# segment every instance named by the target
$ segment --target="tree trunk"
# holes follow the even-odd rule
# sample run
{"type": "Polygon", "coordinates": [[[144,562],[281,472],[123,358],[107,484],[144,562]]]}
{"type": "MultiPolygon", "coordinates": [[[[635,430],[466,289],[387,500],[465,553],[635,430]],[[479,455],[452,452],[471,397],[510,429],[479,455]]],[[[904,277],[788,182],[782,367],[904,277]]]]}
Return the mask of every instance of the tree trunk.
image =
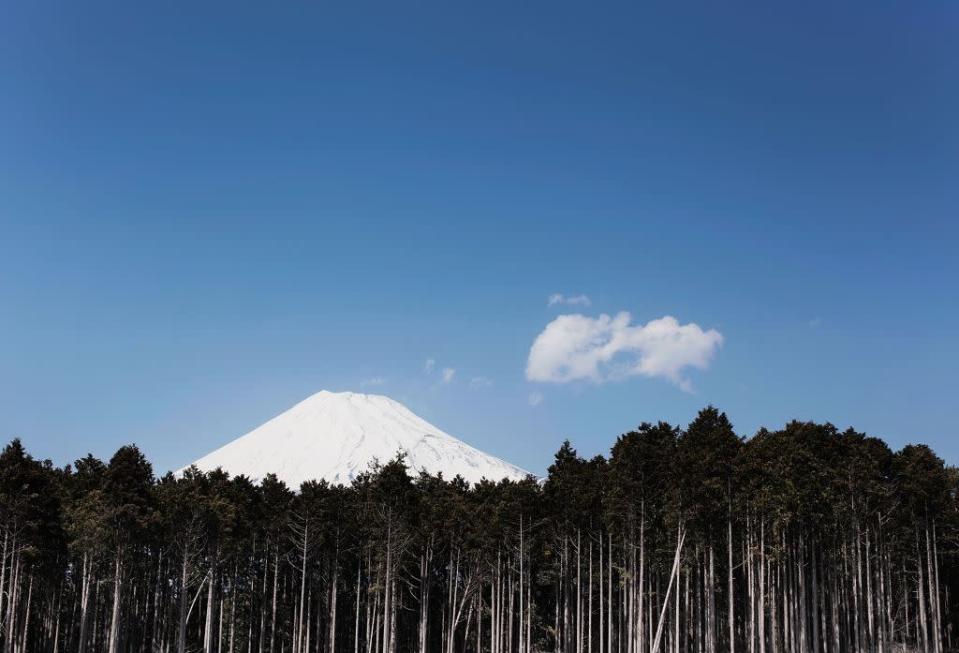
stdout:
{"type": "MultiPolygon", "coordinates": [[[[78,648],[78,653],[85,653],[88,636],[88,619],[90,603],[91,571],[91,567],[89,559],[89,555],[85,552],[83,557],[83,561],[81,587],[81,599],[78,648]]],[[[2,581],[0,581],[0,587],[2,587],[2,581]]]]}
{"type": "Polygon", "coordinates": [[[660,643],[665,619],[665,615],[669,600],[670,592],[678,574],[683,544],[685,537],[685,531],[682,525],[678,528],[677,535],[677,545],[672,569],[663,603],[663,607],[660,615],[654,640],[651,649],[651,653],[658,653],[660,643]]]}
{"type": "Polygon", "coordinates": [[[728,632],[728,647],[729,653],[735,653],[735,619],[734,614],[735,610],[734,593],[733,545],[732,516],[731,500],[727,521],[727,564],[728,568],[727,577],[728,593],[727,604],[728,632]]]}
{"type": "Polygon", "coordinates": [[[178,630],[177,647],[178,653],[186,653],[187,626],[188,606],[189,558],[188,552],[184,551],[181,569],[179,610],[178,621],[178,630]]]}
{"type": "Polygon", "coordinates": [[[204,653],[213,653],[213,630],[214,608],[215,584],[215,577],[216,572],[214,568],[211,568],[209,582],[207,589],[207,603],[204,627],[203,647],[204,653]]]}
{"type": "Polygon", "coordinates": [[[122,587],[122,573],[121,552],[118,546],[115,559],[113,603],[110,620],[108,653],[118,653],[119,647],[119,637],[122,587]]]}

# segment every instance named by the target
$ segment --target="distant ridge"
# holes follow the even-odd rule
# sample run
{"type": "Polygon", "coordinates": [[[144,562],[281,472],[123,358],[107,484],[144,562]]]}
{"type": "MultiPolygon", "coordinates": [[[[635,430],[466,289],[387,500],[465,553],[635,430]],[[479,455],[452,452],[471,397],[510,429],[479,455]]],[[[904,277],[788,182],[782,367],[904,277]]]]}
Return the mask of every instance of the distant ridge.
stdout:
{"type": "Polygon", "coordinates": [[[490,455],[484,453],[435,427],[399,403],[385,396],[346,392],[336,393],[323,390],[313,395],[243,436],[192,463],[201,470],[209,471],[219,467],[233,475],[245,475],[258,482],[271,472],[295,490],[306,480],[325,480],[333,484],[349,484],[375,461],[385,464],[403,452],[412,475],[423,471],[450,479],[457,475],[474,484],[484,478],[495,481],[506,479],[518,480],[526,477],[528,472],[490,455]]]}

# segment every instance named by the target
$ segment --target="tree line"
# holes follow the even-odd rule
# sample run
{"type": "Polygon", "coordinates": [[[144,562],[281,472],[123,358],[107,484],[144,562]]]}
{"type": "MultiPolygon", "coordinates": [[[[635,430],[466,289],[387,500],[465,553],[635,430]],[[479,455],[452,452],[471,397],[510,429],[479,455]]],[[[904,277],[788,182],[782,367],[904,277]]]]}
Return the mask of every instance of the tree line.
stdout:
{"type": "Polygon", "coordinates": [[[726,415],[709,406],[684,429],[666,423],[646,424],[617,438],[608,455],[585,459],[567,442],[558,450],[545,478],[468,484],[461,479],[411,474],[401,457],[372,468],[347,487],[309,481],[293,491],[271,474],[258,483],[220,471],[155,477],[150,464],[135,446],[124,446],[106,463],[90,455],[63,469],[31,457],[17,439],[0,452],[0,643],[3,653],[70,652],[339,653],[718,653],[949,651],[959,642],[959,475],[924,445],[910,445],[894,453],[882,440],[827,424],[795,421],[747,439],[737,436],[726,415]]]}

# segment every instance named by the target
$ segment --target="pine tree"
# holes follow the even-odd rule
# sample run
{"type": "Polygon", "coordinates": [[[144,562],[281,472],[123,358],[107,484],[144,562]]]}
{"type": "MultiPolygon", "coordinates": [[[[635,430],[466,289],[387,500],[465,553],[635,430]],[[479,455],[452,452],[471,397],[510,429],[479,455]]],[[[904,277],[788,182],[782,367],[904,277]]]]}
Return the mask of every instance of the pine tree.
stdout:
{"type": "Polygon", "coordinates": [[[217,470],[154,479],[150,465],[135,447],[122,447],[106,465],[90,455],[61,470],[31,457],[17,440],[0,452],[0,643],[3,653],[185,651],[228,653],[533,653],[772,652],[829,653],[917,650],[939,653],[956,649],[959,620],[959,473],[921,444],[893,452],[880,439],[827,424],[795,421],[741,440],[724,414],[707,406],[687,428],[647,423],[617,439],[607,457],[582,458],[568,441],[560,448],[542,484],[534,479],[468,484],[461,478],[411,474],[402,457],[368,470],[347,487],[312,481],[293,491],[271,474],[258,483],[217,470]]]}

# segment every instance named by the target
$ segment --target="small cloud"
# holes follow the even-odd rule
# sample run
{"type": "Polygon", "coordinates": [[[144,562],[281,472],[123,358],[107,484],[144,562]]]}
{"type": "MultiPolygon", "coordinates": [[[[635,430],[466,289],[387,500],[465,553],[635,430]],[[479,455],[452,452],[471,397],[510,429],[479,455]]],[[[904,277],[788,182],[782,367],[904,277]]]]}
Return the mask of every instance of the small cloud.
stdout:
{"type": "Polygon", "coordinates": [[[365,387],[380,386],[385,384],[389,381],[385,377],[377,376],[360,381],[360,387],[365,387]]]}
{"type": "Polygon", "coordinates": [[[822,323],[822,319],[818,317],[817,317],[808,321],[808,326],[811,328],[818,328],[822,323]]]}
{"type": "Polygon", "coordinates": [[[528,381],[565,383],[577,380],[588,380],[597,383],[620,380],[636,375],[666,378],[685,391],[692,392],[691,381],[683,374],[688,368],[707,369],[714,355],[723,342],[723,336],[716,330],[703,330],[696,323],[681,324],[670,315],[642,324],[632,325],[629,312],[621,312],[614,316],[603,314],[596,318],[576,314],[559,316],[547,325],[534,341],[529,352],[526,374],[528,381]]]}
{"type": "Polygon", "coordinates": [[[470,379],[469,385],[470,389],[476,390],[490,387],[494,384],[492,382],[489,378],[482,376],[477,376],[470,379]]]}
{"type": "Polygon", "coordinates": [[[583,294],[572,296],[566,296],[560,293],[556,293],[549,296],[548,301],[548,306],[551,307],[557,305],[581,306],[588,307],[591,305],[591,301],[589,297],[583,294]]]}
{"type": "Polygon", "coordinates": [[[435,368],[436,361],[432,358],[429,358],[425,361],[423,369],[426,374],[432,374],[435,368]]]}
{"type": "Polygon", "coordinates": [[[447,367],[442,370],[442,383],[450,383],[453,379],[455,375],[455,369],[447,367]]]}
{"type": "Polygon", "coordinates": [[[534,407],[538,406],[542,403],[544,398],[542,393],[533,391],[535,392],[530,393],[528,398],[528,402],[530,406],[534,407]]]}

